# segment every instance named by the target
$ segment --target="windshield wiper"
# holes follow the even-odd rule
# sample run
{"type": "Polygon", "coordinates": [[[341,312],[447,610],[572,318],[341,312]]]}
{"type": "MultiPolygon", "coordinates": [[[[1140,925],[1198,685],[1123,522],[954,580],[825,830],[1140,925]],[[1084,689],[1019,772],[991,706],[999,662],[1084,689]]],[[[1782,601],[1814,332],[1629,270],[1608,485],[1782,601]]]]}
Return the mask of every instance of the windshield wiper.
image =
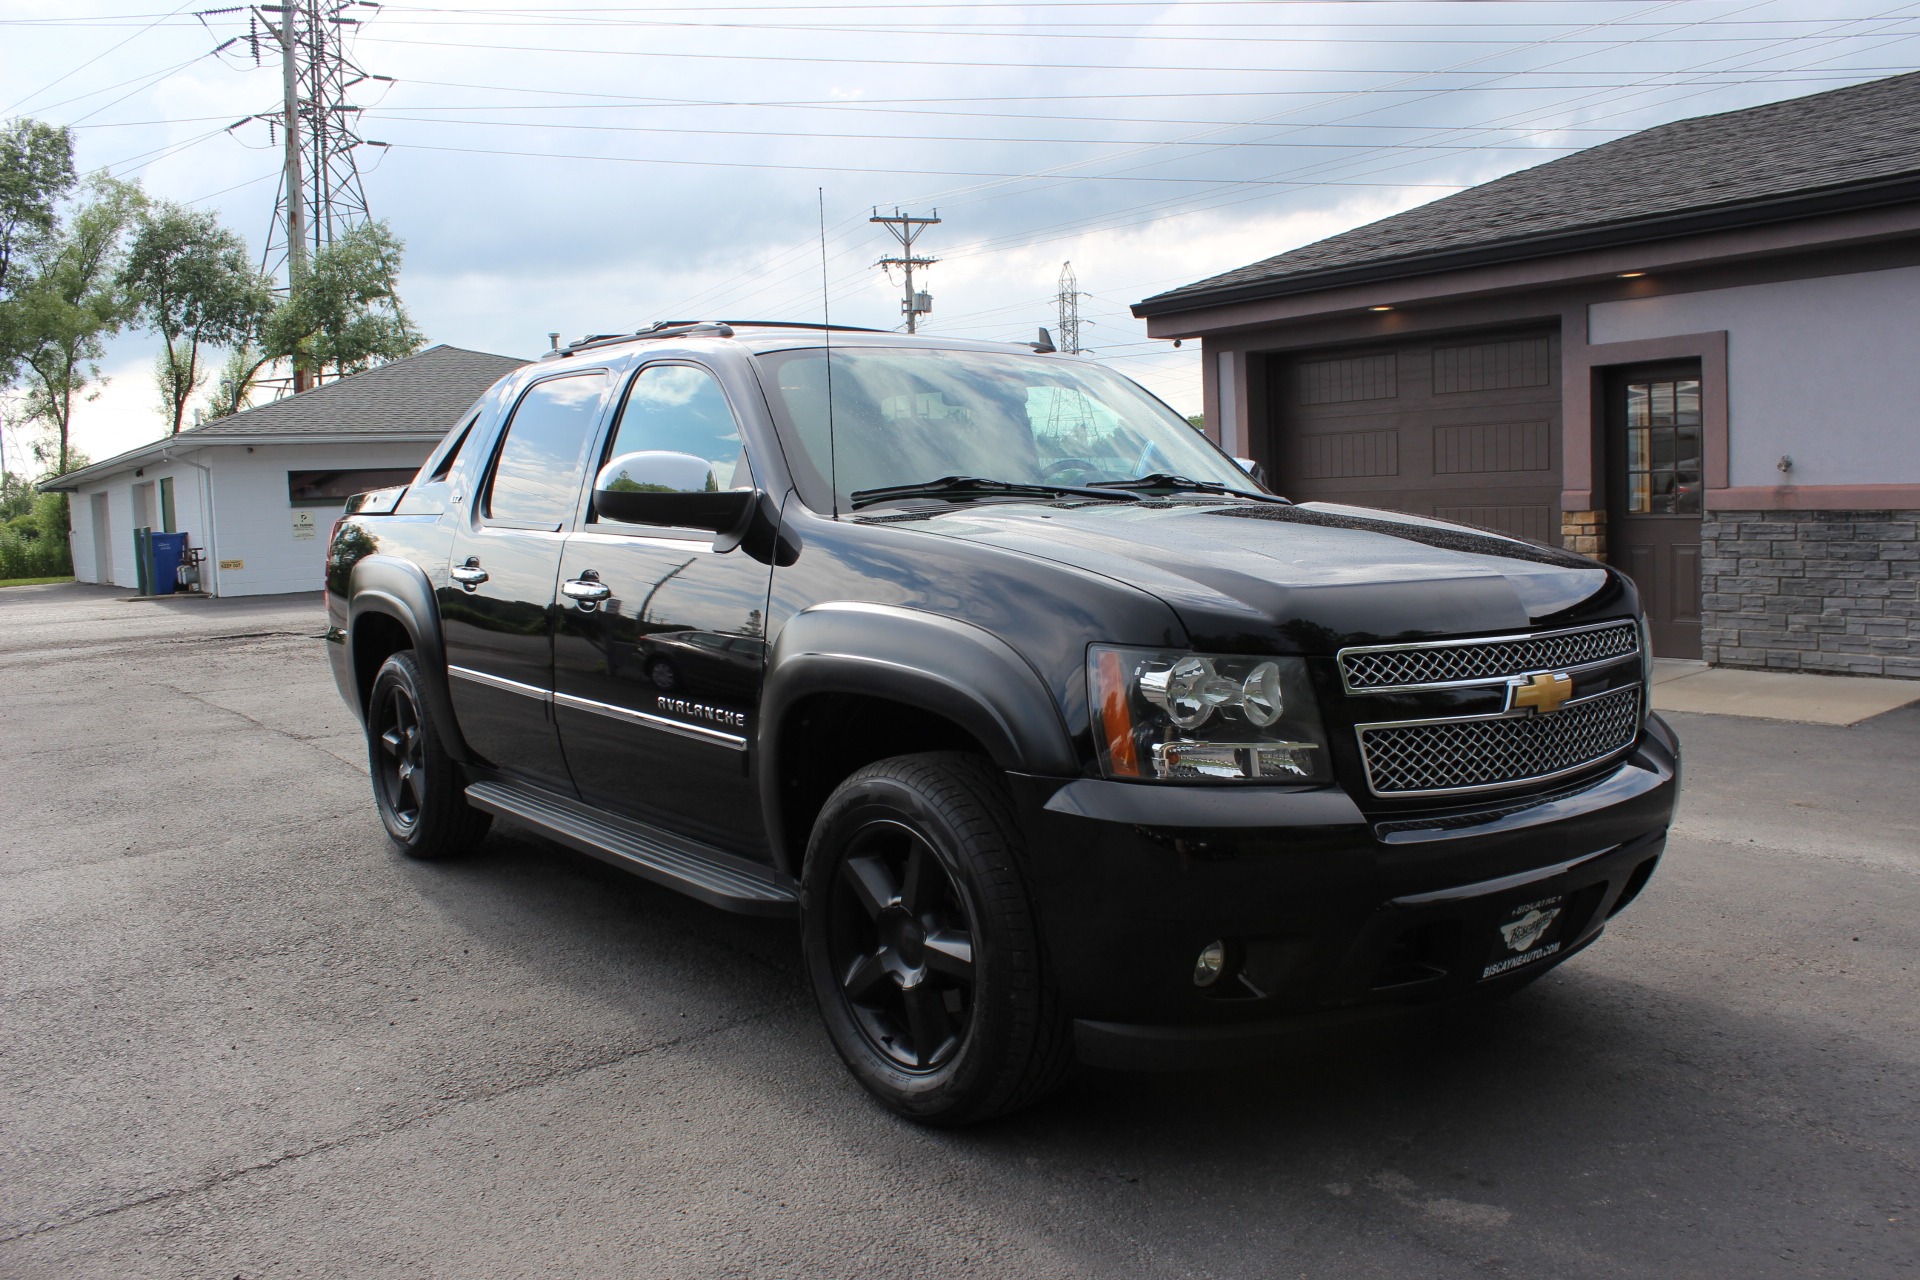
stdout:
{"type": "Polygon", "coordinates": [[[1091,481],[1088,486],[1096,489],[1141,492],[1154,491],[1214,493],[1272,503],[1288,503],[1287,499],[1273,495],[1237,489],[1217,482],[1203,481],[1166,472],[1157,472],[1136,479],[1121,481],[1091,481]]]}
{"type": "Polygon", "coordinates": [[[851,507],[856,510],[879,502],[903,498],[920,497],[1022,496],[1027,497],[1083,496],[1110,500],[1119,499],[1138,501],[1138,495],[1083,486],[1054,485],[1042,482],[1012,482],[965,475],[952,475],[929,481],[859,490],[851,494],[851,507]]]}

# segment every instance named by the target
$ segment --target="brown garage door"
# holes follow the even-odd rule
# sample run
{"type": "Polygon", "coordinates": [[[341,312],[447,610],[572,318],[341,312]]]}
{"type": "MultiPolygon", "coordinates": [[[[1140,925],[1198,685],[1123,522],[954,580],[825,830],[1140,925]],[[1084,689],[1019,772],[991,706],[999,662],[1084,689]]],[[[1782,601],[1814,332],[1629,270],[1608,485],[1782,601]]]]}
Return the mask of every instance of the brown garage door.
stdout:
{"type": "Polygon", "coordinates": [[[1297,501],[1322,500],[1374,506],[1473,524],[1543,541],[1558,541],[1561,479],[1559,356],[1557,334],[1511,334],[1459,337],[1282,358],[1272,372],[1273,433],[1266,458],[1275,489],[1297,501]]]}

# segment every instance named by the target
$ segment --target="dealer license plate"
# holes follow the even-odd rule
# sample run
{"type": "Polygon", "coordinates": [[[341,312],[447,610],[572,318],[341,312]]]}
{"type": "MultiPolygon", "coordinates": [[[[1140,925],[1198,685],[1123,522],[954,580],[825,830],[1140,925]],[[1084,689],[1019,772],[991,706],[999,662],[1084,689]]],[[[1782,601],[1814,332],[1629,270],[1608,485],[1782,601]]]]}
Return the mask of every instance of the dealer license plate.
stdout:
{"type": "Polygon", "coordinates": [[[1559,895],[1525,902],[1514,907],[1498,925],[1492,947],[1492,957],[1483,969],[1481,980],[1497,977],[1549,958],[1561,951],[1567,904],[1565,897],[1559,895]]]}

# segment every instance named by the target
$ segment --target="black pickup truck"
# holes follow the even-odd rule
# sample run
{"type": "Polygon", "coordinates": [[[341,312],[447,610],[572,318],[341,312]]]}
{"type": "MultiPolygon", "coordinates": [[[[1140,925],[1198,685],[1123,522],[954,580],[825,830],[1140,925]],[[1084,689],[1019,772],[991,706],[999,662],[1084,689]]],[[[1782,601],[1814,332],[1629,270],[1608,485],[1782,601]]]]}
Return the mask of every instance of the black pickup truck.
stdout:
{"type": "Polygon", "coordinates": [[[861,1083],[895,1111],[929,1123],[964,1124],[1032,1102],[1073,1063],[1168,1067],[1258,1054],[1324,1025],[1511,992],[1591,943],[1646,884],[1662,852],[1678,786],[1678,743],[1648,705],[1651,654],[1632,582],[1607,566],[1543,545],[1415,516],[1279,499],[1142,388],[1095,363],[1006,345],[740,322],[683,324],[577,343],[505,378],[473,406],[408,486],[360,496],[335,528],[328,554],[329,653],[341,692],[366,725],[375,799],[388,834],[409,855],[437,858],[476,844],[497,814],[728,911],[799,918],[804,962],[833,1042],[861,1083]]]}

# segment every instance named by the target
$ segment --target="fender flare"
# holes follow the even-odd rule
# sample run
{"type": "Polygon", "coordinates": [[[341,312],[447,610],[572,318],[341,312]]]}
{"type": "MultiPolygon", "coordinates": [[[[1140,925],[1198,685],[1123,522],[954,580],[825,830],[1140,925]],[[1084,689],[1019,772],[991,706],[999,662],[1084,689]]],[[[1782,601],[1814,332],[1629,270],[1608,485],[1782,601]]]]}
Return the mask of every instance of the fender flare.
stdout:
{"type": "Polygon", "coordinates": [[[349,581],[348,653],[355,674],[354,687],[355,708],[364,724],[367,713],[358,684],[356,633],[360,618],[367,613],[381,613],[395,618],[409,635],[423,676],[423,692],[449,755],[464,764],[474,758],[459,729],[448,685],[445,650],[434,588],[424,569],[402,557],[374,554],[355,563],[349,581]]]}
{"type": "Polygon", "coordinates": [[[760,763],[758,786],[770,836],[778,849],[783,843],[781,735],[793,706],[805,697],[822,693],[848,693],[884,698],[942,716],[972,734],[1001,769],[1054,776],[1077,776],[1082,770],[1053,692],[1030,663],[1002,639],[969,623],[917,609],[873,603],[835,602],[807,608],[785,623],[768,656],[757,734],[760,763]]]}

